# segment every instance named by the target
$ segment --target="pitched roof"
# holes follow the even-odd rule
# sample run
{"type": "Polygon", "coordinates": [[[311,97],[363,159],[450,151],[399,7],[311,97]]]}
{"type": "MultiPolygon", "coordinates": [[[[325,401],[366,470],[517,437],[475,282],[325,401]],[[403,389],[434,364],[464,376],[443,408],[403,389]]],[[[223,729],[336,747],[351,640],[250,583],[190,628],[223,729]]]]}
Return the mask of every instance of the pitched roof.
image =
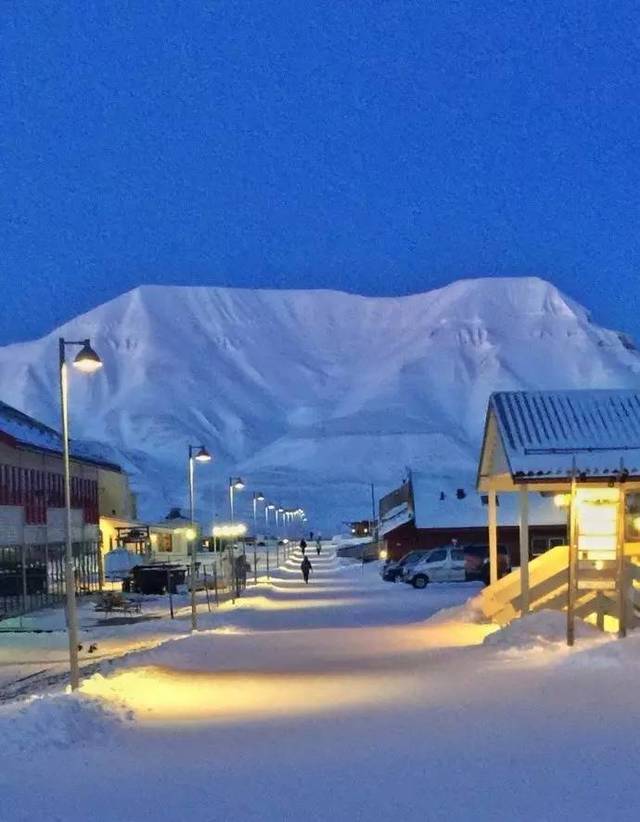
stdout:
{"type": "MultiPolygon", "coordinates": [[[[415,502],[415,524],[417,528],[463,528],[487,526],[488,510],[482,499],[482,495],[476,492],[473,474],[461,474],[454,480],[412,472],[413,495],[415,502]],[[457,494],[459,488],[465,493],[460,499],[457,494]]],[[[529,520],[532,525],[551,525],[564,524],[567,515],[555,506],[552,498],[532,493],[529,497],[529,520]]],[[[502,525],[516,526],[519,522],[518,495],[505,493],[499,495],[498,523],[502,525]]]]}
{"type": "MultiPolygon", "coordinates": [[[[4,435],[17,444],[32,449],[41,450],[61,454],[63,449],[62,437],[56,430],[40,422],[34,418],[5,403],[0,400],[0,435],[4,435]]],[[[119,466],[100,457],[96,452],[96,448],[89,444],[78,441],[70,441],[70,455],[75,459],[103,466],[112,470],[121,471],[119,466]]]]}
{"type": "Polygon", "coordinates": [[[494,413],[500,437],[512,476],[516,479],[520,478],[539,479],[570,476],[574,467],[578,472],[597,477],[605,477],[625,469],[631,475],[640,476],[640,392],[626,389],[597,390],[496,392],[489,399],[489,414],[494,413]]]}

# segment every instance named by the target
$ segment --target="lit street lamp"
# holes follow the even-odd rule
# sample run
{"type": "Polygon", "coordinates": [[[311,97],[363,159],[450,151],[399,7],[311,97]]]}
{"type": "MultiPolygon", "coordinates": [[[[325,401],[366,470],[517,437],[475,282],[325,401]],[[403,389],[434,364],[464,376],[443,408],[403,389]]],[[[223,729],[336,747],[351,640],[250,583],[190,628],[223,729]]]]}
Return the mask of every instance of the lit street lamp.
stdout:
{"type": "Polygon", "coordinates": [[[231,522],[233,525],[234,519],[234,492],[243,490],[245,486],[243,480],[239,477],[230,477],[229,480],[230,512],[231,514],[231,522]]]}
{"type": "Polygon", "coordinates": [[[265,527],[268,536],[269,520],[269,511],[275,511],[276,507],[274,504],[266,504],[264,512],[265,514],[265,527]]]}
{"type": "Polygon", "coordinates": [[[196,589],[195,579],[196,577],[196,539],[194,507],[194,462],[205,463],[210,462],[212,457],[203,445],[198,446],[188,445],[188,458],[189,496],[191,532],[190,536],[191,548],[191,620],[192,630],[197,630],[196,589]]]}
{"type": "Polygon", "coordinates": [[[257,536],[257,502],[264,502],[265,498],[262,492],[254,492],[253,497],[253,509],[254,531],[254,536],[257,536]]]}
{"type": "Polygon", "coordinates": [[[89,339],[78,341],[69,341],[59,338],[59,368],[64,469],[65,521],[65,539],[66,543],[65,563],[66,614],[70,664],[70,684],[73,691],[79,687],[78,644],[78,624],[75,593],[75,579],[73,553],[71,515],[71,492],[69,446],[68,393],[68,372],[66,356],[66,346],[82,346],[73,361],[73,366],[84,373],[93,373],[104,365],[100,358],[92,348],[89,339]]]}

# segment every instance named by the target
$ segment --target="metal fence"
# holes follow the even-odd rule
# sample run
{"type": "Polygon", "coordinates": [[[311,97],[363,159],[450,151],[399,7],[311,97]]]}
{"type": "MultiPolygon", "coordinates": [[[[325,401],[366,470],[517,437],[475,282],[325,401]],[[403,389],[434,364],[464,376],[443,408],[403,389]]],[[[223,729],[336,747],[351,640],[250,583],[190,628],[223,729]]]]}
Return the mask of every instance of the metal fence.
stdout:
{"type": "MultiPolygon", "coordinates": [[[[65,598],[65,575],[64,571],[65,543],[36,544],[0,546],[0,620],[32,611],[45,606],[60,603],[65,598]]],[[[79,595],[99,590],[101,575],[99,547],[97,542],[78,542],[73,544],[76,591],[79,595]]]]}

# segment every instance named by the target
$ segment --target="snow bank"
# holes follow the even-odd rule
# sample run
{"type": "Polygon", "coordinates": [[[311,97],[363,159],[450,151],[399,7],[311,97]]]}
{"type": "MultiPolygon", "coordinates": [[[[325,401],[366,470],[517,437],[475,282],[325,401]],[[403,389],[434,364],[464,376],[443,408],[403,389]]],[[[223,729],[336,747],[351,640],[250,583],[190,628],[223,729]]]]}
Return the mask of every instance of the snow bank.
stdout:
{"type": "MultiPolygon", "coordinates": [[[[484,639],[484,645],[492,646],[505,650],[518,650],[543,649],[566,644],[566,614],[556,611],[544,610],[534,613],[530,614],[523,618],[513,620],[509,625],[491,634],[484,639]]],[[[597,629],[577,619],[575,629],[576,638],[590,639],[602,638],[602,633],[597,629]]]]}
{"type": "Polygon", "coordinates": [[[130,712],[106,707],[102,701],[77,694],[61,694],[56,696],[34,697],[25,703],[12,703],[0,708],[0,736],[2,740],[3,754],[38,751],[49,748],[65,749],[107,737],[112,740],[119,733],[126,721],[134,718],[130,712]]]}
{"type": "Polygon", "coordinates": [[[471,597],[461,605],[441,609],[433,616],[427,620],[430,625],[434,625],[453,622],[458,622],[476,624],[480,624],[486,621],[481,608],[481,598],[478,594],[471,597]]]}

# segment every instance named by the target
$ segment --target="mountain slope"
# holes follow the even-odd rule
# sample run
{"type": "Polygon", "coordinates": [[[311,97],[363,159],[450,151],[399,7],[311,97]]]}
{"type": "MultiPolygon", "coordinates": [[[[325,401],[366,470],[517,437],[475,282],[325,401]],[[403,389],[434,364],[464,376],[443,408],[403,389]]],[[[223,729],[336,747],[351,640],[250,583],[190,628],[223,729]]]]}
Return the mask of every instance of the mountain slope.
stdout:
{"type": "Polygon", "coordinates": [[[638,385],[640,357],[626,337],[591,324],[588,313],[545,281],[531,278],[460,281],[438,290],[402,298],[369,298],[330,291],[281,291],[186,287],[143,287],[126,294],[70,322],[46,339],[0,348],[0,398],[47,423],[57,425],[57,337],[90,338],[106,364],[102,372],[90,378],[74,374],[72,384],[72,436],[110,445],[133,474],[144,516],[160,517],[171,504],[184,504],[186,445],[205,443],[215,455],[215,464],[198,470],[198,504],[202,519],[226,515],[226,480],[231,473],[243,475],[248,482],[244,515],[251,490],[261,490],[275,502],[308,508],[317,527],[333,527],[342,519],[369,515],[369,481],[384,489],[397,485],[406,465],[434,474],[434,486],[472,482],[488,395],[492,390],[526,388],[628,387],[638,385]]]}

